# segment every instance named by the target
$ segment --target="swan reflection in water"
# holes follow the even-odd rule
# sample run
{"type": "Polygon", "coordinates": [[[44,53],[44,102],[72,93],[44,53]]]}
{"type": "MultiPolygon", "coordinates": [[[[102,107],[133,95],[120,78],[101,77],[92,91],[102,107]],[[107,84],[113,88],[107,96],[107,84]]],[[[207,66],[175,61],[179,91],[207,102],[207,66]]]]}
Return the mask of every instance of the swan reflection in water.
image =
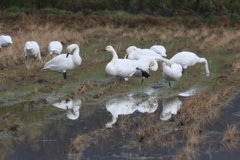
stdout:
{"type": "Polygon", "coordinates": [[[112,119],[110,122],[106,123],[106,127],[108,128],[112,128],[112,125],[116,122],[119,115],[126,115],[131,114],[136,111],[138,111],[144,113],[152,113],[157,109],[158,105],[157,97],[152,94],[155,92],[153,88],[150,88],[150,91],[148,88],[145,93],[139,94],[134,94],[136,95],[131,94],[121,97],[110,99],[107,101],[105,105],[107,110],[112,114],[112,119]]]}
{"type": "Polygon", "coordinates": [[[164,99],[162,104],[163,108],[161,113],[160,115],[160,119],[164,121],[169,120],[171,118],[172,114],[176,115],[182,104],[182,101],[177,97],[172,97],[174,98],[170,98],[164,99]]]}
{"type": "Polygon", "coordinates": [[[64,100],[62,100],[59,102],[53,104],[53,106],[54,106],[61,109],[66,110],[66,114],[69,119],[74,120],[78,119],[78,118],[80,114],[80,110],[79,112],[81,105],[81,101],[80,99],[76,99],[68,98],[64,100]]]}
{"type": "MultiPolygon", "coordinates": [[[[182,104],[182,101],[177,97],[172,97],[170,98],[164,99],[162,104],[163,108],[161,113],[160,115],[160,119],[164,121],[169,120],[171,118],[172,114],[176,115],[182,104]]],[[[188,90],[184,92],[179,93],[178,96],[183,97],[187,97],[195,95],[197,93],[197,89],[195,88],[188,90]]]]}

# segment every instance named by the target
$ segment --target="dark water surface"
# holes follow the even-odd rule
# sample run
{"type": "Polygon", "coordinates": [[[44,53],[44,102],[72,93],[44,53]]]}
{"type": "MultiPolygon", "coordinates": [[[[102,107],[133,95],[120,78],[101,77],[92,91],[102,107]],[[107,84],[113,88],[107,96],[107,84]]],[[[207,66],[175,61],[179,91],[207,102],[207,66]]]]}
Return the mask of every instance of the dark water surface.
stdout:
{"type": "MultiPolygon", "coordinates": [[[[71,143],[79,135],[85,134],[88,135],[98,131],[100,132],[105,129],[105,125],[113,120],[113,115],[106,109],[106,105],[127,106],[132,103],[131,111],[128,107],[123,114],[119,112],[123,112],[118,108],[118,119],[112,125],[113,128],[119,127],[118,121],[128,115],[132,120],[151,114],[157,119],[162,120],[167,125],[172,116],[159,118],[164,111],[169,112],[164,106],[167,106],[167,103],[175,107],[169,109],[173,109],[172,114],[180,109],[181,104],[184,103],[184,97],[180,96],[174,96],[166,100],[154,94],[145,93],[140,95],[139,94],[133,95],[127,94],[115,99],[111,97],[104,103],[89,104],[82,102],[79,106],[79,116],[73,113],[73,110],[69,113],[77,116],[76,120],[69,119],[66,115],[65,103],[62,109],[55,107],[52,105],[46,105],[43,110],[41,110],[42,113],[47,112],[49,108],[53,112],[44,118],[45,119],[43,123],[33,122],[35,123],[28,122],[32,125],[33,129],[29,130],[25,127],[22,128],[24,135],[25,133],[24,140],[17,140],[18,135],[12,134],[12,144],[8,146],[12,151],[5,157],[8,159],[24,160],[29,159],[39,160],[46,159],[44,160],[53,159],[59,160],[74,159],[172,159],[181,149],[186,144],[186,140],[182,135],[182,131],[173,131],[169,133],[169,138],[172,134],[176,135],[177,142],[175,143],[174,148],[164,147],[154,144],[150,147],[142,148],[132,148],[124,147],[128,142],[132,131],[130,130],[123,134],[117,132],[113,132],[110,137],[100,138],[96,143],[92,143],[83,152],[75,154],[68,153],[68,149],[71,143]],[[89,115],[89,108],[94,111],[89,115]],[[36,132],[36,134],[29,134],[29,132],[36,132]]],[[[239,123],[240,115],[236,113],[240,111],[240,97],[238,94],[229,105],[230,107],[223,108],[219,120],[211,124],[206,125],[204,131],[209,132],[220,133],[218,134],[209,134],[212,138],[214,142],[208,142],[200,143],[199,149],[205,150],[208,148],[212,148],[211,152],[208,154],[200,152],[198,159],[238,160],[240,156],[239,148],[232,150],[229,152],[223,149],[218,145],[219,137],[218,135],[225,131],[228,124],[232,124],[239,123]]],[[[37,107],[30,112],[40,112],[37,107]]],[[[72,109],[69,105],[67,109],[72,109]]],[[[31,103],[33,106],[38,104],[31,103]]],[[[111,130],[111,128],[107,128],[106,130],[111,130]]]]}

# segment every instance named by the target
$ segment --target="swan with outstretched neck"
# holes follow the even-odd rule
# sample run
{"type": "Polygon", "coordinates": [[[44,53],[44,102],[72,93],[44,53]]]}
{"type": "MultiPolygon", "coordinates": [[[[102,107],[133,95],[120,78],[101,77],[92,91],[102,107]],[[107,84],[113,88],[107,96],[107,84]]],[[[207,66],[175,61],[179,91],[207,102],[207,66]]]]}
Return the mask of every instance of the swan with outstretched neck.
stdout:
{"type": "Polygon", "coordinates": [[[43,70],[48,70],[56,72],[63,73],[63,76],[65,80],[67,77],[67,71],[70,70],[71,70],[81,65],[82,60],[79,54],[80,53],[80,49],[78,45],[76,44],[72,44],[68,46],[66,50],[67,50],[67,54],[61,54],[55,57],[49,61],[45,64],[43,70]],[[72,53],[73,52],[72,56],[70,53],[72,53]]]}
{"type": "Polygon", "coordinates": [[[179,64],[184,68],[182,69],[186,69],[187,67],[195,65],[197,63],[203,63],[205,64],[205,68],[206,76],[209,76],[210,73],[208,65],[208,61],[204,58],[202,58],[198,57],[195,53],[191,52],[183,51],[184,52],[180,52],[174,55],[170,60],[171,62],[179,64]]]}

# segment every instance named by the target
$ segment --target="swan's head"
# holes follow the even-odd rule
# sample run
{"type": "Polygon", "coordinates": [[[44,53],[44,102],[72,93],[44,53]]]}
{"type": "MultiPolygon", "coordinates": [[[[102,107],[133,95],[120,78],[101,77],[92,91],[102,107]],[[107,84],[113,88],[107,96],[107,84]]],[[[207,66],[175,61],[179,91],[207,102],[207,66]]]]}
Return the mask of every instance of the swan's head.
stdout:
{"type": "Polygon", "coordinates": [[[72,44],[70,45],[66,48],[66,50],[67,54],[71,54],[77,49],[79,49],[79,46],[76,44],[72,44]]]}
{"type": "Polygon", "coordinates": [[[158,67],[158,64],[156,60],[152,59],[150,59],[149,68],[148,69],[152,71],[157,71],[158,67]]]}
{"type": "Polygon", "coordinates": [[[138,48],[135,46],[131,46],[127,48],[126,51],[126,58],[128,58],[128,55],[132,52],[136,51],[138,48]]]}
{"type": "Polygon", "coordinates": [[[111,46],[107,46],[106,48],[101,51],[106,51],[110,52],[115,51],[113,47],[111,46]]]}
{"type": "Polygon", "coordinates": [[[170,119],[172,115],[171,112],[167,112],[169,113],[161,113],[160,115],[160,119],[164,121],[169,120],[170,119]]]}

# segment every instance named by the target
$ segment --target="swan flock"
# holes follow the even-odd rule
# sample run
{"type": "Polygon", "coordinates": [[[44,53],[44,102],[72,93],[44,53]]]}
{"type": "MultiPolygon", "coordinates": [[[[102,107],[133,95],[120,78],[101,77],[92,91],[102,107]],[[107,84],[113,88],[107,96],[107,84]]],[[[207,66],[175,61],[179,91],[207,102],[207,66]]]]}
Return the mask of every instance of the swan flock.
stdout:
{"type": "MultiPolygon", "coordinates": [[[[169,59],[166,58],[167,56],[165,47],[161,45],[152,45],[149,49],[145,48],[144,49],[134,46],[130,46],[126,49],[126,53],[123,59],[119,57],[114,47],[110,45],[106,47],[101,51],[106,51],[111,53],[112,59],[106,64],[105,69],[106,73],[111,76],[120,78],[120,81],[124,80],[127,81],[133,76],[137,77],[141,77],[143,82],[145,78],[149,78],[152,73],[157,71],[160,64],[162,71],[162,75],[164,79],[168,82],[171,88],[171,81],[176,81],[181,78],[184,74],[185,70],[189,67],[193,66],[198,63],[203,63],[205,70],[205,75],[209,77],[210,73],[207,59],[198,57],[195,53],[187,51],[183,51],[175,54],[169,59]]],[[[52,58],[47,62],[46,62],[42,70],[47,70],[55,72],[62,73],[64,79],[67,79],[67,71],[72,70],[80,66],[82,62],[82,59],[80,55],[80,47],[76,44],[72,44],[66,47],[66,53],[61,53],[63,50],[63,44],[59,41],[51,41],[48,46],[49,57],[52,58]]],[[[42,60],[42,58],[39,44],[35,41],[26,41],[24,48],[24,57],[32,57],[36,60],[42,60]]],[[[2,35],[0,38],[0,49],[3,47],[8,47],[13,44],[11,36],[2,35]]]]}

